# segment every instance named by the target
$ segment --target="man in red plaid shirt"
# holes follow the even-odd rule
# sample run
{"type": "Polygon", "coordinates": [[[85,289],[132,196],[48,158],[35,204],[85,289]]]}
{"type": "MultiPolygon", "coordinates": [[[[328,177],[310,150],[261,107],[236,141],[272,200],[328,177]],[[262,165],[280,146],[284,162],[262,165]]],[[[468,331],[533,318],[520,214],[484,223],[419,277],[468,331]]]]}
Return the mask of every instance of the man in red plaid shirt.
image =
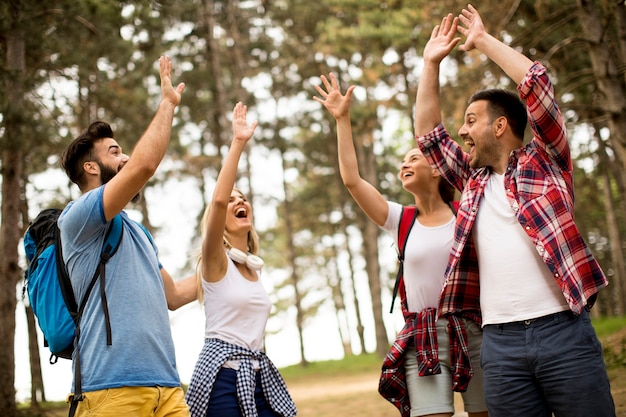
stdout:
{"type": "Polygon", "coordinates": [[[476,9],[469,4],[447,30],[438,29],[424,53],[424,66],[416,99],[415,132],[419,147],[431,165],[462,193],[454,240],[439,307],[439,315],[478,312],[482,313],[483,339],[481,362],[484,374],[484,392],[491,417],[508,416],[616,416],[601,346],[590,321],[588,312],[599,290],[609,283],[574,223],[572,163],[566,130],[546,69],[487,33],[476,9]],[[496,89],[480,91],[470,98],[459,134],[470,151],[466,154],[449,135],[442,124],[439,97],[439,65],[460,40],[457,31],[466,37],[459,49],[468,52],[476,49],[493,61],[516,83],[519,95],[526,105],[512,92],[496,89]],[[529,119],[533,137],[529,143],[523,144],[524,130],[529,119]]]}

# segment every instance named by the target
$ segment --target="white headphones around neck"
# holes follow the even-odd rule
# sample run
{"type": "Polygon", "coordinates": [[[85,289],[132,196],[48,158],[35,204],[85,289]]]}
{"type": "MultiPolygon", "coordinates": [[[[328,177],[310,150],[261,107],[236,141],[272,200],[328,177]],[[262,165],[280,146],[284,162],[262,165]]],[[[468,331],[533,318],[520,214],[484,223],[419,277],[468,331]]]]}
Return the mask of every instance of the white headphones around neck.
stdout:
{"type": "Polygon", "coordinates": [[[264,261],[259,257],[255,255],[251,254],[247,254],[240,250],[235,248],[230,248],[227,252],[230,259],[239,264],[245,264],[249,268],[256,271],[261,270],[264,265],[264,261]]]}

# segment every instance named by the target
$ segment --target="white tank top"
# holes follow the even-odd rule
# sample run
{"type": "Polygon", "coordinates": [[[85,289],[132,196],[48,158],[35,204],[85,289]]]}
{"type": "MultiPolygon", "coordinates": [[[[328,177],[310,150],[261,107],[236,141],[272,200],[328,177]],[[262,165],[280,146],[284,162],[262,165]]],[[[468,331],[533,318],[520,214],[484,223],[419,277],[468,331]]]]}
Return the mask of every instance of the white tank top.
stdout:
{"type": "Polygon", "coordinates": [[[480,301],[483,324],[498,324],[531,319],[566,310],[569,308],[560,289],[548,268],[539,255],[532,241],[524,231],[509,203],[504,186],[504,176],[492,172],[480,204],[473,234],[479,261],[480,287],[480,301]]]}
{"type": "Polygon", "coordinates": [[[265,328],[271,309],[271,302],[262,284],[260,278],[253,282],[248,280],[240,273],[232,260],[228,258],[227,272],[220,281],[212,283],[202,280],[204,298],[203,302],[206,319],[205,332],[206,338],[215,338],[253,350],[263,350],[265,328]]]}

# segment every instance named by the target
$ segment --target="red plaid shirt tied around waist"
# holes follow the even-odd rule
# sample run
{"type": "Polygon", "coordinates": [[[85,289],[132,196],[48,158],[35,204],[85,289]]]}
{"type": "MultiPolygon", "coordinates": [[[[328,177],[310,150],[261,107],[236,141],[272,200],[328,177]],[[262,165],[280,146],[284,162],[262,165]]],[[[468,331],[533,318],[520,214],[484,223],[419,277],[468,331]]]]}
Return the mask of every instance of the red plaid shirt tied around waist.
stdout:
{"type": "MultiPolygon", "coordinates": [[[[429,308],[417,313],[408,313],[404,308],[406,302],[402,287],[401,292],[405,322],[404,328],[398,333],[395,341],[384,359],[379,384],[379,393],[386,399],[398,408],[403,417],[408,417],[410,413],[410,404],[407,387],[405,370],[406,352],[409,347],[414,346],[417,354],[419,376],[424,377],[441,373],[438,353],[439,349],[436,330],[437,312],[435,308],[429,308]]],[[[462,392],[466,390],[473,373],[464,322],[458,316],[448,316],[450,347],[450,358],[452,378],[452,390],[462,392]]],[[[472,318],[479,323],[479,317],[472,318]]]]}

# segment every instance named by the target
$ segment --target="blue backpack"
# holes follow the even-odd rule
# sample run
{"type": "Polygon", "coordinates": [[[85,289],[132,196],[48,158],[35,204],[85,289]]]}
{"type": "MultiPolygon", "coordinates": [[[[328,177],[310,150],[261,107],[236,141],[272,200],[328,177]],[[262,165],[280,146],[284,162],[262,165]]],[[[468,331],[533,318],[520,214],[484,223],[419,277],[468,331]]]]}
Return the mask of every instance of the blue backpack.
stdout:
{"type": "Polygon", "coordinates": [[[44,343],[51,351],[50,363],[56,363],[59,358],[71,359],[74,348],[74,340],[80,333],[79,324],[81,316],[93,287],[100,276],[100,293],[104,310],[108,344],[111,345],[111,332],[108,308],[104,286],[106,271],[105,264],[116,252],[122,237],[123,230],[121,216],[117,216],[110,222],[102,249],[100,262],[87,289],[85,296],[78,305],[75,297],[62,255],[60,233],[56,221],[63,210],[51,208],[41,211],[26,231],[23,239],[26,257],[29,265],[25,273],[25,282],[22,297],[27,289],[30,303],[44,337],[44,343]]]}

